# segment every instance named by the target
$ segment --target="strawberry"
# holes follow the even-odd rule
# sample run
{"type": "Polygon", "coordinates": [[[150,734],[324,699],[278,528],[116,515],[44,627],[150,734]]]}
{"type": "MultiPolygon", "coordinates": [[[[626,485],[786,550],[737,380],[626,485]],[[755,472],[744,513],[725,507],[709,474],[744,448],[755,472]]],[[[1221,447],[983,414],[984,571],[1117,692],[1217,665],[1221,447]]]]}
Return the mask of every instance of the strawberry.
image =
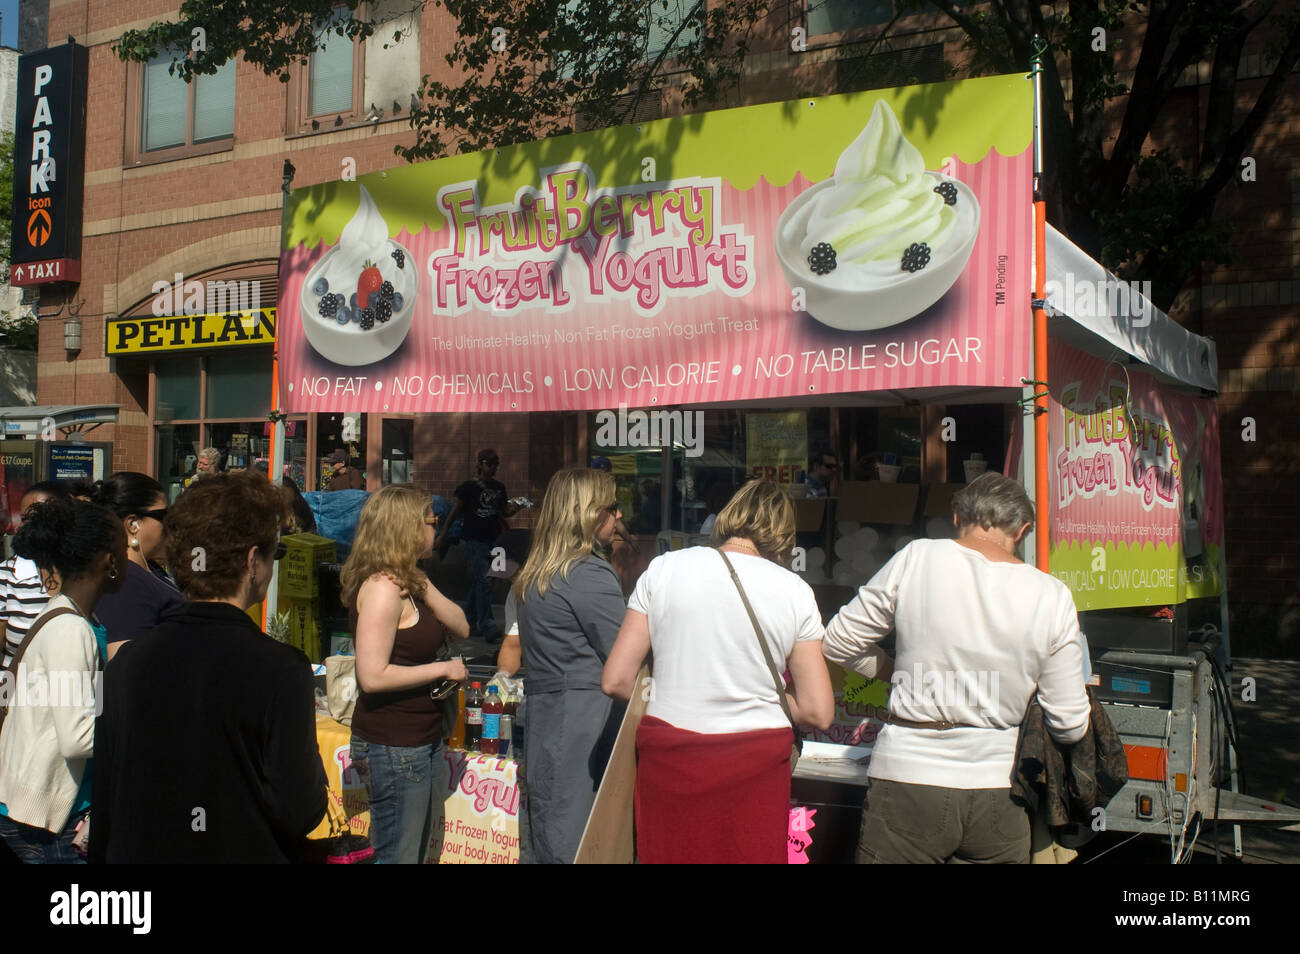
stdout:
{"type": "Polygon", "coordinates": [[[363,309],[367,307],[369,296],[380,289],[383,283],[383,278],[378,268],[372,262],[366,261],[364,269],[359,278],[356,292],[358,306],[363,309]]]}

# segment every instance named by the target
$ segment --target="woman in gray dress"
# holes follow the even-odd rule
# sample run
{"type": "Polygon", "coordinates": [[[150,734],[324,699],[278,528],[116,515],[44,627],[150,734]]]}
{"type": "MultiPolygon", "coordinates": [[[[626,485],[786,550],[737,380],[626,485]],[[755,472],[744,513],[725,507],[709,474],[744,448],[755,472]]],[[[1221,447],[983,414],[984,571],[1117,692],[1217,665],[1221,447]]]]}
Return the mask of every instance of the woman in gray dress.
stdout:
{"type": "Polygon", "coordinates": [[[524,742],[531,852],[525,859],[534,863],[572,863],[626,707],[601,691],[602,669],[616,638],[626,609],[619,580],[611,565],[592,551],[597,544],[608,546],[614,534],[618,510],[614,477],[609,473],[582,468],[559,471],[550,480],[534,530],[530,555],[514,583],[524,661],[527,668],[528,724],[524,742]]]}

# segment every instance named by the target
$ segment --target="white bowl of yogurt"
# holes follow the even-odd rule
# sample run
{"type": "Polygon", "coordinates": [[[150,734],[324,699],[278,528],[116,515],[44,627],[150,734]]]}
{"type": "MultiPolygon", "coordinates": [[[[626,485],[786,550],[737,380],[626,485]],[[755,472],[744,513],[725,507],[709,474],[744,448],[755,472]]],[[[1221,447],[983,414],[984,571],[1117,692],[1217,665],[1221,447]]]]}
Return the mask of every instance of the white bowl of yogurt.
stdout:
{"type": "Polygon", "coordinates": [[[888,327],[911,319],[939,301],[959,279],[972,254],[980,224],[980,208],[973,191],[961,181],[924,169],[920,152],[904,138],[891,108],[883,100],[878,101],[867,126],[838,159],[834,176],[800,193],[784,210],[777,223],[774,247],[790,288],[804,290],[805,310],[821,323],[842,330],[866,331],[888,327]],[[826,245],[834,252],[834,261],[828,263],[826,245]]]}
{"type": "MultiPolygon", "coordinates": [[[[321,356],[339,365],[358,366],[379,362],[396,351],[404,342],[412,324],[418,287],[417,266],[408,249],[388,237],[387,226],[366,189],[362,185],[358,211],[343,230],[338,244],[325,253],[306,275],[300,294],[300,310],[306,339],[321,356]],[[381,280],[391,284],[395,296],[388,302],[391,315],[386,321],[373,316],[373,328],[361,327],[358,283],[370,267],[377,269],[381,280]],[[333,318],[321,314],[322,298],[337,294],[344,298],[333,318]]],[[[366,304],[374,307],[379,299],[379,293],[368,291],[366,304]]]]}

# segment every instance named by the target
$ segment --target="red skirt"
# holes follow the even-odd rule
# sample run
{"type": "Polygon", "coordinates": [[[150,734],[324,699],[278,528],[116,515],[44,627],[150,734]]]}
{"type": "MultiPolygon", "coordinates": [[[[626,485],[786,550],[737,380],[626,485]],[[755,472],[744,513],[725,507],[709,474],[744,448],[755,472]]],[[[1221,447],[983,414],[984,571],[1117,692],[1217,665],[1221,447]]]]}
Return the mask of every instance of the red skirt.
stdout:
{"type": "Polygon", "coordinates": [[[647,715],[637,729],[637,771],[635,793],[636,846],[638,862],[653,864],[787,864],[790,787],[790,754],[793,738],[790,728],[722,734],[702,734],[680,729],[647,715]]]}

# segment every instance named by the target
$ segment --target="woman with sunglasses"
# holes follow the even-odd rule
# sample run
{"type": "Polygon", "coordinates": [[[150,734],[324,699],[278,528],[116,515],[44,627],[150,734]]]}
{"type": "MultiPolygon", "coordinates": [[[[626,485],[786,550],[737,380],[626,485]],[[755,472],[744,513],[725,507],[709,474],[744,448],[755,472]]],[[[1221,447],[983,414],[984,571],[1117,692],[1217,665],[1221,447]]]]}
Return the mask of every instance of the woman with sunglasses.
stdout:
{"type": "Polygon", "coordinates": [[[462,681],[469,675],[461,659],[437,660],[448,633],[462,640],[468,637],[469,626],[462,609],[436,589],[416,563],[432,553],[437,522],[427,493],[411,485],[387,485],[370,496],[363,508],[353,546],[341,573],[342,603],[349,608],[355,648],[358,695],[351,725],[350,762],[368,791],[371,820],[370,835],[377,864],[423,864],[436,818],[435,799],[444,789],[441,745],[445,734],[440,705],[430,694],[432,684],[447,679],[462,681]]]}
{"type": "Polygon", "coordinates": [[[550,480],[539,511],[529,555],[514,584],[524,663],[527,667],[528,723],[524,744],[529,797],[530,851],[525,860],[534,863],[572,863],[626,707],[601,692],[601,671],[614,644],[625,610],[620,582],[612,566],[595,552],[597,546],[608,547],[613,538],[618,512],[613,474],[584,468],[559,471],[550,480]]]}
{"type": "Polygon", "coordinates": [[[157,561],[163,558],[164,520],[167,513],[167,498],[163,487],[151,477],[137,472],[118,472],[96,483],[91,492],[92,501],[110,510],[121,520],[128,542],[128,562],[123,586],[118,593],[105,595],[96,612],[108,631],[108,659],[112,660],[123,643],[153,629],[167,616],[183,605],[184,600],[172,579],[157,561]]]}
{"type": "Polygon", "coordinates": [[[309,835],[326,811],[326,782],[316,738],[312,669],[302,651],[268,637],[246,612],[265,598],[274,565],[282,505],[276,488],[253,473],[218,473],[197,482],[176,500],[167,513],[167,559],[188,601],[157,626],[121,646],[104,681],[104,707],[95,734],[95,779],[89,860],[110,863],[286,863],[300,860],[309,835]]]}

